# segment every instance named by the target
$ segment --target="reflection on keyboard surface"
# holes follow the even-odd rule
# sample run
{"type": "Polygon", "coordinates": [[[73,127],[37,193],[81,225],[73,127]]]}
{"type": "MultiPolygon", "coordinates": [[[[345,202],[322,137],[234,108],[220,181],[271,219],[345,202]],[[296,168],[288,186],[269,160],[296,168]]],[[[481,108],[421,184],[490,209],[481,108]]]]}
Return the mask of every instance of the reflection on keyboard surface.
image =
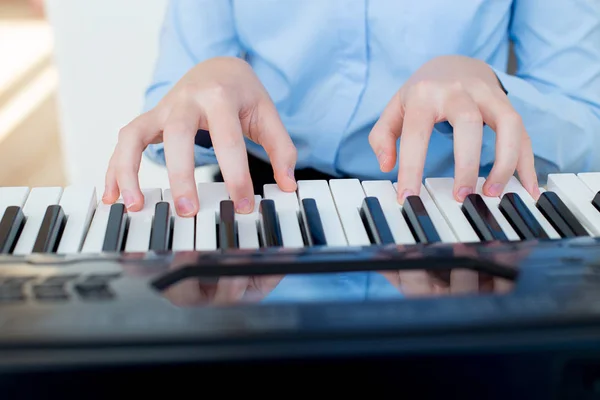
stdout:
{"type": "Polygon", "coordinates": [[[482,196],[483,177],[479,179],[477,190],[461,204],[455,201],[452,194],[453,178],[428,178],[417,196],[410,196],[402,206],[396,201],[396,184],[389,181],[361,181],[354,179],[340,179],[328,181],[299,181],[297,193],[284,193],[275,185],[265,185],[263,196],[257,194],[254,213],[245,215],[235,214],[224,183],[198,183],[200,211],[193,219],[176,216],[170,190],[144,189],[145,205],[143,211],[127,212],[122,203],[106,205],[99,201],[94,187],[0,187],[0,248],[3,254],[26,255],[33,253],[88,254],[123,252],[208,251],[223,249],[255,249],[273,247],[287,248],[364,246],[393,244],[402,245],[440,243],[467,243],[569,238],[583,236],[600,236],[600,177],[600,173],[550,174],[546,190],[536,202],[514,176],[500,197],[482,196]]]}

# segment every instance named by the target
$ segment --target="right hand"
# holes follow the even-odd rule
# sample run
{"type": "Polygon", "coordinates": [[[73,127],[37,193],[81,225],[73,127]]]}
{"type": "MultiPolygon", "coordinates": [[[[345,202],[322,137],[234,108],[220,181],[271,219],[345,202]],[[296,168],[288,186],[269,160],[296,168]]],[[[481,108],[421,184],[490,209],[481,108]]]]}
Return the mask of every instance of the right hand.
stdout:
{"type": "Polygon", "coordinates": [[[106,184],[103,203],[113,204],[121,195],[128,211],[139,211],[143,206],[144,198],[139,185],[138,175],[143,151],[149,145],[163,142],[170,187],[178,216],[189,217],[196,215],[199,209],[199,202],[194,172],[195,168],[194,155],[195,135],[200,128],[209,131],[216,156],[226,186],[238,213],[250,213],[254,207],[254,192],[249,169],[244,136],[262,146],[267,153],[273,167],[275,181],[284,192],[297,190],[294,175],[297,151],[279,116],[271,99],[250,66],[243,60],[231,57],[218,57],[202,62],[189,71],[154,108],[136,118],[119,132],[119,138],[106,174],[106,184]]]}

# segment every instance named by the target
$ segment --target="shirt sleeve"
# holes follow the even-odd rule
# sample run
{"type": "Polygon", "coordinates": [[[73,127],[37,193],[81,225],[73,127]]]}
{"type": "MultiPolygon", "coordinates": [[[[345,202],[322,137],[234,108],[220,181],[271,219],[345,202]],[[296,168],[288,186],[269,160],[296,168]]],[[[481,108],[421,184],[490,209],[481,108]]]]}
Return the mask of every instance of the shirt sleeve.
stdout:
{"type": "MultiPolygon", "coordinates": [[[[507,92],[512,105],[522,118],[526,129],[531,139],[540,181],[545,182],[548,173],[600,171],[600,2],[596,0],[571,0],[567,2],[540,0],[515,0],[510,31],[518,66],[514,76],[499,70],[494,70],[507,92]]],[[[493,160],[493,135],[486,140],[486,158],[493,160]]]]}
{"type": "MultiPolygon", "coordinates": [[[[145,94],[144,105],[144,111],[152,109],[166,94],[189,70],[202,61],[219,56],[240,56],[241,50],[237,37],[233,17],[232,8],[230,0],[169,0],[160,34],[158,55],[154,69],[152,80],[145,94]]],[[[198,166],[217,163],[213,149],[207,137],[197,137],[195,147],[195,164],[198,166]]],[[[162,143],[149,145],[145,152],[146,156],[158,163],[164,164],[164,147],[162,143]]],[[[199,131],[198,136],[209,134],[205,131],[199,131]]]]}

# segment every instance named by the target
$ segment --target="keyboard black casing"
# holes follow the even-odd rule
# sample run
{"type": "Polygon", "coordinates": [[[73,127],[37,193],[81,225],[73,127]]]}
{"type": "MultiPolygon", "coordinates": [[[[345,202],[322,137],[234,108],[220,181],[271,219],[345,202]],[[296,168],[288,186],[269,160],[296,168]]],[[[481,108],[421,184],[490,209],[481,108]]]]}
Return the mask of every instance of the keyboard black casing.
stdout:
{"type": "Polygon", "coordinates": [[[72,388],[101,379],[132,385],[136,382],[160,382],[188,386],[181,376],[190,371],[208,380],[220,376],[255,387],[262,382],[268,389],[273,382],[310,388],[321,385],[352,393],[356,390],[418,390],[421,396],[449,393],[469,398],[505,398],[516,394],[525,398],[594,398],[600,377],[600,239],[585,237],[570,239],[504,243],[440,244],[332,249],[328,248],[239,250],[210,252],[138,253],[63,256],[51,254],[0,257],[0,282],[17,277],[33,278],[23,288],[26,300],[0,303],[0,390],[24,393],[47,392],[68,381],[72,388]],[[243,303],[228,305],[180,306],[166,299],[155,285],[174,283],[167,278],[193,279],[209,282],[241,274],[258,275],[397,270],[416,268],[441,272],[454,268],[470,268],[515,279],[512,292],[399,299],[395,300],[290,302],[281,304],[243,303]],[[65,286],[70,299],[58,301],[35,300],[32,284],[57,275],[71,277],[65,286]],[[85,299],[78,295],[73,286],[91,275],[107,277],[113,297],[101,299],[85,299]],[[22,385],[33,380],[39,385],[22,385]]]}

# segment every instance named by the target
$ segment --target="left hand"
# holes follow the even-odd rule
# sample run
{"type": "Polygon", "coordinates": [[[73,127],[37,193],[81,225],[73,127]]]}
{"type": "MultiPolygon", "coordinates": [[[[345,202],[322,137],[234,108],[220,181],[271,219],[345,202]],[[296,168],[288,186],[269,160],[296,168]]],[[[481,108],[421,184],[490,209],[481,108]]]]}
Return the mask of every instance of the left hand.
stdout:
{"type": "Polygon", "coordinates": [[[540,196],[531,143],[520,116],[511,105],[492,69],[482,61],[462,56],[439,56],[426,63],[411,76],[388,104],[369,136],[369,142],[378,158],[381,170],[386,173],[393,169],[397,160],[396,142],[400,137],[400,145],[398,181],[398,200],[401,204],[409,194],[419,195],[429,140],[436,123],[448,121],[453,128],[455,167],[454,197],[461,203],[469,193],[474,193],[479,173],[484,122],[496,132],[496,155],[493,167],[483,187],[484,194],[490,196],[500,196],[507,182],[516,170],[523,187],[536,199],[540,196]]]}

